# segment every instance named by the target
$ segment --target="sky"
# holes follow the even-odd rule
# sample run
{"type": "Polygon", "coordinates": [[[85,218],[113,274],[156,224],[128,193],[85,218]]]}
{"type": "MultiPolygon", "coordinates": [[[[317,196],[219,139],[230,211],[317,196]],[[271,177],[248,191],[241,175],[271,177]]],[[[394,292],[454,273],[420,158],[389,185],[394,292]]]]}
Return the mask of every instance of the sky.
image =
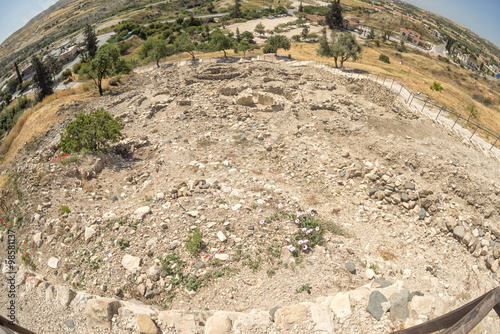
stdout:
{"type": "Polygon", "coordinates": [[[481,37],[486,39],[500,47],[500,0],[401,0],[420,8],[440,15],[472,31],[481,37]]]}
{"type": "Polygon", "coordinates": [[[27,23],[35,16],[57,2],[59,0],[0,0],[0,44],[13,33],[24,26],[27,23]]]}

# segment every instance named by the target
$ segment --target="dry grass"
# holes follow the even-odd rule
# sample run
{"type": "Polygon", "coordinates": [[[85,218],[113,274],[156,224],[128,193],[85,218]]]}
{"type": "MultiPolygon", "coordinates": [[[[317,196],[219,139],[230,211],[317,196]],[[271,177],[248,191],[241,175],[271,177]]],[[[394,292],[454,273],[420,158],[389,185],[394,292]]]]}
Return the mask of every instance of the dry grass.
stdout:
{"type": "MultiPolygon", "coordinates": [[[[346,62],[343,66],[371,72],[375,74],[379,73],[396,77],[414,91],[426,94],[437,102],[449,107],[466,115],[465,107],[472,103],[476,105],[479,114],[478,121],[500,133],[500,92],[498,83],[489,80],[485,81],[480,77],[476,80],[473,72],[461,68],[454,65],[442,62],[426,54],[403,53],[402,57],[404,64],[400,64],[401,57],[396,56],[396,51],[388,45],[379,47],[363,47],[362,59],[357,62],[346,62]],[[479,94],[490,98],[493,102],[493,106],[487,107],[471,99],[473,94],[479,94]],[[429,87],[434,80],[441,83],[444,90],[438,93],[431,91],[429,87]],[[391,64],[382,63],[378,58],[381,53],[389,56],[391,64]]],[[[326,62],[333,66],[334,61],[317,56],[318,43],[292,43],[292,47],[289,52],[294,59],[310,60],[326,62]]]]}
{"type": "Polygon", "coordinates": [[[4,139],[0,147],[0,153],[3,157],[2,166],[12,161],[16,158],[17,153],[26,143],[31,141],[34,137],[39,136],[46,132],[52,125],[60,121],[60,117],[55,116],[61,104],[70,102],[76,100],[83,100],[89,97],[89,87],[86,83],[78,87],[50,95],[34,107],[29,109],[24,112],[15,125],[4,139]]]}

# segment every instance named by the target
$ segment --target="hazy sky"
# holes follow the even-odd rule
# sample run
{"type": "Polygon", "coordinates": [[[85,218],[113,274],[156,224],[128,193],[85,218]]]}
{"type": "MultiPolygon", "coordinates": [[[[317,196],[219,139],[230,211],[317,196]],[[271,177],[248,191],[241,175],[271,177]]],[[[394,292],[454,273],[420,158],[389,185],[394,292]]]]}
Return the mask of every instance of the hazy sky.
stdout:
{"type": "Polygon", "coordinates": [[[500,47],[500,0],[411,0],[401,0],[414,5],[422,9],[438,14],[467,28],[481,37],[486,39],[500,47]]]}
{"type": "Polygon", "coordinates": [[[13,33],[24,26],[27,23],[35,16],[57,2],[59,0],[0,0],[0,44],[13,33]]]}

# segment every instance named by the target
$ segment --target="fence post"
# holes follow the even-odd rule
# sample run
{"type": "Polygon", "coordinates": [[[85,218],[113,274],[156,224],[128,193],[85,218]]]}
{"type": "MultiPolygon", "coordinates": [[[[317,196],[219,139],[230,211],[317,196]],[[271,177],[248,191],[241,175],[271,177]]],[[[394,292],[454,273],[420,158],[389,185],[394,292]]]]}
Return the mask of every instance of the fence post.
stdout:
{"type": "Polygon", "coordinates": [[[438,113],[436,117],[436,121],[437,120],[442,110],[443,110],[442,107],[441,108],[438,113]]]}
{"type": "Polygon", "coordinates": [[[424,109],[427,103],[427,100],[426,102],[425,100],[424,105],[422,108],[421,112],[423,112],[424,109]]]}
{"type": "Polygon", "coordinates": [[[377,83],[379,75],[378,73],[375,80],[375,83],[377,83]]]}
{"type": "Polygon", "coordinates": [[[456,124],[460,118],[459,116],[453,125],[451,129],[453,129],[456,124]]]}
{"type": "Polygon", "coordinates": [[[400,85],[400,90],[398,94],[399,95],[400,95],[403,87],[404,86],[400,85]]]}
{"type": "Polygon", "coordinates": [[[410,91],[410,95],[407,101],[405,102],[408,104],[410,100],[411,97],[412,99],[413,94],[414,93],[410,91]]]}
{"type": "Polygon", "coordinates": [[[473,137],[477,130],[478,130],[479,126],[477,126],[475,130],[471,136],[470,136],[469,140],[473,137]]]}
{"type": "Polygon", "coordinates": [[[409,105],[411,105],[411,103],[413,100],[415,95],[412,93],[412,97],[410,103],[409,101],[409,105]]]}
{"type": "Polygon", "coordinates": [[[500,137],[500,136],[498,136],[493,144],[490,148],[489,151],[491,151],[491,150],[496,144],[500,137]]]}
{"type": "Polygon", "coordinates": [[[384,77],[384,79],[382,85],[386,84],[385,83],[385,81],[387,77],[384,77]]]}
{"type": "Polygon", "coordinates": [[[391,84],[390,88],[391,90],[395,81],[395,78],[393,78],[393,82],[391,84]]]}

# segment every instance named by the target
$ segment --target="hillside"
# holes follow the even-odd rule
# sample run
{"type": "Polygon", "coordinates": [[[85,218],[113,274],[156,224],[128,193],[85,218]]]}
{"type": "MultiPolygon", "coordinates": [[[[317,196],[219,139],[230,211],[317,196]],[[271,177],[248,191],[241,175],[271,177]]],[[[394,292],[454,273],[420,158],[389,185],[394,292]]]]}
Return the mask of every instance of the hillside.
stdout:
{"type": "MultiPolygon", "coordinates": [[[[329,332],[382,333],[409,326],[445,313],[497,285],[500,214],[499,162],[475,150],[462,137],[409,110],[386,89],[365,79],[349,79],[298,61],[272,63],[255,60],[235,63],[204,60],[194,65],[170,63],[159,69],[151,67],[138,68],[130,79],[108,96],[88,101],[64,103],[55,109],[61,120],[25,145],[10,176],[9,207],[19,215],[4,231],[15,230],[26,265],[20,266],[19,282],[36,273],[47,282],[24,296],[56,305],[43,311],[53,320],[49,332],[62,332],[70,319],[75,333],[86,333],[99,323],[110,327],[112,332],[138,333],[143,320],[164,330],[215,333],[227,321],[229,328],[239,328],[249,321],[256,332],[308,333],[316,325],[329,332]],[[126,138],[104,154],[57,158],[58,135],[77,112],[102,108],[124,119],[126,138]],[[365,310],[377,289],[389,298],[396,293],[414,292],[430,309],[409,302],[411,313],[395,320],[393,313],[383,313],[380,322],[365,310]],[[298,227],[294,219],[313,223],[310,239],[322,244],[292,255],[288,245],[298,227]],[[93,294],[118,303],[109,320],[101,319],[93,294]],[[189,252],[195,232],[201,235],[198,254],[189,252]],[[314,312],[320,312],[331,321],[319,324],[314,312]],[[72,315],[61,318],[61,310],[72,315]]],[[[47,331],[45,319],[20,312],[20,323],[38,331],[47,331]]],[[[488,318],[480,327],[489,330],[498,326],[498,319],[488,318]]],[[[36,123],[54,117],[41,109],[36,123]]],[[[30,310],[35,304],[23,299],[23,310],[30,310]]]]}

